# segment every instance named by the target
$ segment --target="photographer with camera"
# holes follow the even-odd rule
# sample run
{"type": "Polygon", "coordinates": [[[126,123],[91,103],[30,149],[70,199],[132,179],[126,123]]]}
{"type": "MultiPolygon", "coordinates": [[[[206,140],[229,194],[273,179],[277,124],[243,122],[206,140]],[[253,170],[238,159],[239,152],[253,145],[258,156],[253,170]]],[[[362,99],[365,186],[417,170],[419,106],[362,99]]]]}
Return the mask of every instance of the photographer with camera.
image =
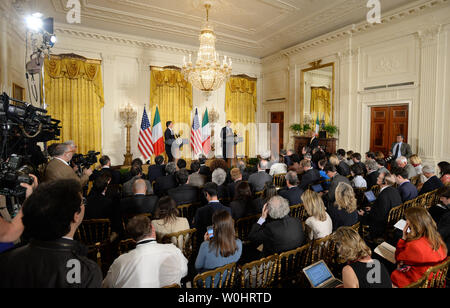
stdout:
{"type": "Polygon", "coordinates": [[[53,158],[48,164],[45,171],[44,178],[43,182],[47,182],[55,180],[66,179],[72,179],[76,180],[80,182],[81,186],[85,186],[88,182],[91,175],[93,171],[91,169],[87,168],[83,170],[81,177],[78,176],[74,170],[68,163],[73,159],[74,153],[72,146],[63,143],[56,146],[52,152],[53,158]]]}
{"type": "MultiPolygon", "coordinates": [[[[24,229],[22,221],[23,214],[21,209],[16,216],[10,221],[8,221],[10,217],[1,217],[2,216],[10,216],[9,212],[7,212],[5,195],[0,195],[0,253],[3,251],[12,247],[12,244],[9,244],[19,239],[24,229]]],[[[38,186],[38,181],[37,177],[32,174],[28,175],[33,179],[33,183],[31,185],[26,183],[21,183],[20,186],[26,189],[25,198],[28,199],[28,198],[38,186]]]]}

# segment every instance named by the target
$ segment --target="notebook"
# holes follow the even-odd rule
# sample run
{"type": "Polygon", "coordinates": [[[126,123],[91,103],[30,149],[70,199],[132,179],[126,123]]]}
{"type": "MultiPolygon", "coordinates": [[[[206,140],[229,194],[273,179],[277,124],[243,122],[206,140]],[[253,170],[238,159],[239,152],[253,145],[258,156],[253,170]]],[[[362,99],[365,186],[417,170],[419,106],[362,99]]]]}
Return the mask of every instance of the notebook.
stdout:
{"type": "Polygon", "coordinates": [[[369,202],[370,203],[374,202],[376,199],[375,195],[374,195],[373,191],[368,191],[364,193],[365,195],[365,196],[369,202]]]}
{"type": "Polygon", "coordinates": [[[342,284],[341,280],[335,278],[323,260],[320,261],[305,268],[303,270],[308,280],[313,288],[334,288],[342,284]]]}
{"type": "Polygon", "coordinates": [[[378,254],[380,256],[384,258],[390,262],[394,264],[396,264],[395,254],[396,250],[396,248],[386,242],[384,242],[375,248],[374,252],[378,254]]]}

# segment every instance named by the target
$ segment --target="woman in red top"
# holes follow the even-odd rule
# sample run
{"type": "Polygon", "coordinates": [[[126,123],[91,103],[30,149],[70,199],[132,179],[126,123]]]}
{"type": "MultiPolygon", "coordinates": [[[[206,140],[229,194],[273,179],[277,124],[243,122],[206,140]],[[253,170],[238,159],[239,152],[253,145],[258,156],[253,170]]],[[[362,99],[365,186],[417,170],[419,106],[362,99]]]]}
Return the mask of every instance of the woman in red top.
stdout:
{"type": "Polygon", "coordinates": [[[440,235],[437,230],[436,224],[427,210],[423,208],[414,207],[406,210],[405,215],[407,223],[403,231],[403,237],[398,242],[395,255],[397,263],[397,269],[391,275],[391,279],[394,285],[398,287],[404,287],[419,280],[429,268],[443,262],[447,256],[447,248],[440,235]]]}

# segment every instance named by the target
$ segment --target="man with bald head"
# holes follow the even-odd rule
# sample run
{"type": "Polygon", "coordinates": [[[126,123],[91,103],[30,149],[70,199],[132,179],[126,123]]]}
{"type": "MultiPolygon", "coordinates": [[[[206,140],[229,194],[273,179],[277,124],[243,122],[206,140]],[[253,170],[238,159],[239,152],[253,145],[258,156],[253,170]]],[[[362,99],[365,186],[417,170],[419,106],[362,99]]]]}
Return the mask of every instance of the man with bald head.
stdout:
{"type": "Polygon", "coordinates": [[[132,191],[133,189],[133,196],[122,199],[120,203],[120,214],[124,217],[130,217],[135,215],[148,213],[154,215],[156,208],[158,197],[154,195],[146,195],[147,188],[146,181],[142,179],[137,179],[133,184],[132,191]]]}

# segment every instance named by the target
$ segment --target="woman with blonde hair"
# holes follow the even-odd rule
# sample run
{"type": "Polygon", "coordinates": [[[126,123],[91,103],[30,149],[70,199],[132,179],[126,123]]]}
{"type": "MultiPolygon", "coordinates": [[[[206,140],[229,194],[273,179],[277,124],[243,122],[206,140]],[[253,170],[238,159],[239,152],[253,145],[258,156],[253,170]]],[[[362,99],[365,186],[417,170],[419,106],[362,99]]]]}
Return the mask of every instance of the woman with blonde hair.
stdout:
{"type": "Polygon", "coordinates": [[[340,261],[347,264],[342,271],[343,288],[392,288],[392,283],[388,272],[384,265],[377,260],[371,258],[371,250],[356,231],[350,227],[341,227],[334,233],[333,238],[334,242],[337,243],[337,251],[340,261]],[[374,275],[374,270],[378,272],[374,275]]]}
{"type": "Polygon", "coordinates": [[[348,184],[342,182],[338,184],[335,193],[335,201],[334,205],[328,207],[328,212],[332,220],[333,227],[333,231],[337,230],[340,226],[352,226],[357,223],[358,223],[359,217],[357,210],[357,202],[353,188],[348,184]]]}
{"type": "Polygon", "coordinates": [[[306,220],[305,224],[309,227],[310,231],[309,238],[311,240],[323,238],[327,236],[332,233],[332,221],[329,215],[326,211],[323,201],[319,194],[311,190],[307,190],[302,194],[301,198],[307,213],[310,217],[306,220]]]}
{"type": "Polygon", "coordinates": [[[417,175],[420,175],[420,183],[424,184],[427,180],[427,179],[423,174],[422,167],[423,169],[422,161],[420,157],[418,155],[414,154],[409,158],[411,165],[413,165],[416,171],[417,175]]]}
{"type": "Polygon", "coordinates": [[[447,248],[440,234],[438,233],[436,224],[427,210],[419,207],[413,207],[406,210],[405,214],[406,224],[404,229],[402,239],[398,240],[395,256],[397,263],[397,269],[391,275],[391,279],[395,286],[404,287],[419,280],[430,267],[442,263],[447,257],[447,248]]]}
{"type": "Polygon", "coordinates": [[[340,162],[337,156],[338,155],[332,154],[329,158],[329,162],[335,166],[338,166],[340,162]]]}

